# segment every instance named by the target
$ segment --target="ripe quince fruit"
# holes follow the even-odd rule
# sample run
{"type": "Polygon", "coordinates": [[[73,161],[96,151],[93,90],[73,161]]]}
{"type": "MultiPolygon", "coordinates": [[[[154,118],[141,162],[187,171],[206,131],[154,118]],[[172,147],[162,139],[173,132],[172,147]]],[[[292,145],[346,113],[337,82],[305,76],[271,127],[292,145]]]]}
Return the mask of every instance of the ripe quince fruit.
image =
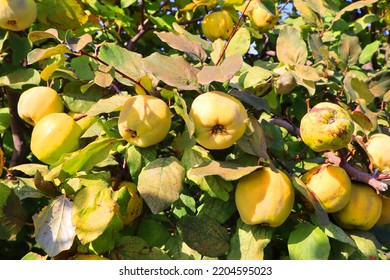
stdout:
{"type": "Polygon", "coordinates": [[[382,208],[381,215],[379,219],[376,224],[380,225],[385,224],[390,224],[390,199],[389,197],[385,197],[381,196],[382,204],[382,208]]]}
{"type": "Polygon", "coordinates": [[[146,147],[151,146],[160,142],[166,137],[170,129],[171,123],[171,113],[166,103],[162,100],[156,97],[149,95],[136,95],[138,96],[133,96],[128,99],[123,106],[120,112],[118,123],[119,132],[122,137],[131,144],[141,147],[146,147]]]}
{"type": "Polygon", "coordinates": [[[289,71],[287,71],[278,77],[275,82],[275,88],[277,93],[281,95],[290,93],[292,91],[296,88],[297,84],[295,77],[291,70],[289,71]]]}
{"type": "Polygon", "coordinates": [[[352,182],[351,197],[349,201],[345,207],[339,211],[332,214],[335,221],[339,226],[345,229],[349,229],[368,230],[372,228],[377,222],[381,216],[382,208],[382,202],[381,198],[375,191],[372,187],[364,183],[352,182]]]}
{"type": "Polygon", "coordinates": [[[369,139],[366,145],[366,148],[368,153],[372,159],[374,167],[380,170],[381,171],[388,169],[390,169],[390,136],[385,134],[379,133],[372,135],[369,139]]]}
{"type": "Polygon", "coordinates": [[[214,41],[219,38],[223,40],[227,40],[233,31],[234,25],[233,21],[231,17],[228,12],[223,10],[221,11],[213,12],[205,16],[202,22],[201,26],[203,33],[209,40],[214,41]]]}
{"type": "Polygon", "coordinates": [[[132,182],[127,181],[123,181],[119,183],[118,189],[115,193],[116,195],[115,199],[117,199],[120,192],[125,189],[126,191],[125,195],[121,194],[121,195],[124,200],[126,205],[119,204],[119,215],[125,226],[130,225],[142,212],[143,204],[143,200],[138,191],[136,185],[132,182]]]}
{"type": "Polygon", "coordinates": [[[111,260],[102,256],[89,254],[78,254],[74,256],[71,260],[111,260]]]}
{"type": "Polygon", "coordinates": [[[53,113],[44,117],[37,123],[33,129],[31,137],[31,151],[39,160],[47,164],[53,164],[58,161],[63,154],[74,152],[80,148],[79,139],[82,134],[82,128],[76,123],[72,117],[65,113],[53,113]]]}
{"type": "Polygon", "coordinates": [[[263,167],[241,178],[238,182],[235,193],[235,201],[238,211],[243,222],[250,225],[259,224],[271,227],[277,227],[284,223],[291,211],[294,203],[294,190],[291,182],[287,175],[281,171],[275,172],[269,167],[263,167]]]}
{"type": "Polygon", "coordinates": [[[18,114],[22,119],[28,123],[33,126],[41,119],[47,115],[53,113],[60,113],[64,112],[64,106],[62,100],[58,94],[55,90],[49,87],[42,86],[38,86],[29,89],[23,92],[20,97],[17,108],[18,114]]]}
{"type": "Polygon", "coordinates": [[[225,149],[233,145],[237,140],[241,138],[245,131],[247,126],[248,116],[245,108],[239,100],[232,96],[223,92],[217,91],[211,91],[200,95],[195,98],[191,106],[191,109],[189,114],[195,125],[195,137],[197,142],[205,148],[214,150],[225,149]]]}
{"type": "Polygon", "coordinates": [[[266,33],[274,27],[278,21],[279,16],[277,12],[276,15],[273,14],[262,6],[258,4],[258,6],[253,8],[249,13],[249,17],[251,22],[251,26],[258,31],[262,33],[266,33]]]}
{"type": "Polygon", "coordinates": [[[37,15],[37,8],[34,0],[0,0],[0,27],[4,29],[15,31],[20,31],[25,29],[31,26],[35,22],[37,15]]]}
{"type": "Polygon", "coordinates": [[[346,206],[351,196],[351,181],[348,175],[344,169],[333,165],[323,164],[315,167],[306,172],[302,177],[302,180],[307,186],[316,196],[326,212],[329,213],[337,212],[346,206]]]}
{"type": "Polygon", "coordinates": [[[354,130],[354,123],[349,114],[345,109],[338,105],[330,102],[321,102],[316,105],[307,113],[304,116],[301,120],[300,127],[300,131],[302,140],[308,147],[317,152],[322,152],[328,150],[337,150],[346,147],[351,142],[354,130]]]}

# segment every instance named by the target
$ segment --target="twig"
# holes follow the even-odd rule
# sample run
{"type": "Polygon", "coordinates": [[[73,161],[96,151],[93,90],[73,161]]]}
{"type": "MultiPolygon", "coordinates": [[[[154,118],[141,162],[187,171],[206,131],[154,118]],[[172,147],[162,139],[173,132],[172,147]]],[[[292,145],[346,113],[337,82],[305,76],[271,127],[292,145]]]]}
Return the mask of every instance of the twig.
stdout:
{"type": "Polygon", "coordinates": [[[216,64],[216,66],[218,66],[222,59],[225,54],[226,51],[232,39],[239,28],[239,25],[242,19],[245,15],[245,13],[247,9],[252,1],[253,0],[249,0],[247,4],[242,13],[238,19],[237,24],[236,24],[234,29],[232,33],[229,37],[227,43],[226,43],[222,52],[216,64]]]}

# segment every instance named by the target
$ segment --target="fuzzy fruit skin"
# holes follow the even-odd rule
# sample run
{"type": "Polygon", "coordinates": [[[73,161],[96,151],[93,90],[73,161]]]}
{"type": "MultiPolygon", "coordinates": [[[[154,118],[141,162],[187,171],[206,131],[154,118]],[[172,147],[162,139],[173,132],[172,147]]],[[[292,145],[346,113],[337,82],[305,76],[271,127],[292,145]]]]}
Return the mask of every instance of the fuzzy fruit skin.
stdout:
{"type": "Polygon", "coordinates": [[[167,135],[170,129],[171,123],[171,113],[166,103],[162,100],[156,97],[148,95],[136,95],[138,96],[133,96],[128,99],[123,106],[120,112],[118,123],[119,132],[122,137],[131,144],[141,147],[146,147],[154,145],[162,141],[167,135]]]}
{"type": "Polygon", "coordinates": [[[335,221],[341,228],[348,229],[369,230],[376,224],[380,217],[382,210],[382,201],[379,195],[375,191],[372,187],[366,184],[353,182],[352,187],[351,197],[349,201],[345,207],[339,211],[332,214],[335,221]]]}
{"type": "Polygon", "coordinates": [[[20,31],[25,29],[31,26],[35,22],[37,15],[37,8],[34,0],[0,0],[0,27],[4,29],[15,31],[20,31]]]}
{"type": "Polygon", "coordinates": [[[257,6],[259,7],[256,7],[250,11],[249,15],[251,22],[251,26],[258,31],[263,33],[267,32],[273,28],[276,24],[278,21],[278,15],[274,15],[267,10],[261,6],[257,6]]]}
{"type": "Polygon", "coordinates": [[[278,77],[275,83],[275,88],[277,93],[281,95],[290,93],[292,91],[296,88],[297,84],[294,76],[291,71],[288,71],[278,77]]]}
{"type": "Polygon", "coordinates": [[[225,11],[218,11],[206,15],[203,20],[201,26],[203,33],[209,40],[214,41],[219,38],[225,40],[227,40],[233,31],[234,25],[233,21],[230,15],[225,11]]]}
{"type": "Polygon", "coordinates": [[[381,215],[379,219],[376,224],[380,225],[385,224],[390,224],[390,198],[386,197],[386,198],[381,196],[382,204],[382,210],[381,215]]]}
{"type": "Polygon", "coordinates": [[[28,123],[33,126],[41,119],[47,115],[53,113],[60,113],[64,112],[64,106],[62,100],[58,94],[54,89],[47,87],[42,86],[38,86],[29,89],[23,92],[20,97],[17,108],[18,114],[22,119],[28,123]]]}
{"type": "Polygon", "coordinates": [[[248,117],[245,108],[239,100],[228,94],[218,91],[211,91],[200,95],[193,101],[189,115],[193,119],[195,126],[195,138],[198,143],[207,149],[217,150],[229,148],[231,146],[243,135],[246,129],[248,117]]]}
{"type": "Polygon", "coordinates": [[[239,180],[237,186],[235,193],[235,200],[238,211],[243,222],[249,225],[261,224],[262,225],[272,227],[277,227],[284,223],[291,211],[294,203],[294,190],[290,179],[282,171],[274,172],[270,167],[264,167],[253,172],[239,180]]]}
{"type": "Polygon", "coordinates": [[[380,170],[381,171],[388,169],[390,169],[390,136],[381,133],[377,133],[377,134],[372,135],[366,145],[366,148],[368,153],[371,157],[372,158],[374,167],[380,170]]]}
{"type": "Polygon", "coordinates": [[[351,142],[354,130],[354,124],[347,111],[340,106],[336,104],[328,102],[321,102],[316,105],[307,113],[304,116],[301,120],[300,129],[302,141],[310,148],[314,151],[319,152],[330,150],[337,150],[346,147],[351,142]]]}
{"type": "Polygon", "coordinates": [[[302,180],[316,196],[327,213],[337,212],[346,206],[351,196],[351,181],[347,173],[343,168],[336,166],[323,164],[315,167],[311,169],[302,176],[302,180]]]}
{"type": "Polygon", "coordinates": [[[31,151],[39,160],[47,164],[52,164],[59,160],[64,153],[74,152],[80,148],[79,139],[82,134],[82,130],[78,124],[70,116],[65,113],[52,113],[41,119],[35,126],[32,132],[31,141],[31,151]]]}

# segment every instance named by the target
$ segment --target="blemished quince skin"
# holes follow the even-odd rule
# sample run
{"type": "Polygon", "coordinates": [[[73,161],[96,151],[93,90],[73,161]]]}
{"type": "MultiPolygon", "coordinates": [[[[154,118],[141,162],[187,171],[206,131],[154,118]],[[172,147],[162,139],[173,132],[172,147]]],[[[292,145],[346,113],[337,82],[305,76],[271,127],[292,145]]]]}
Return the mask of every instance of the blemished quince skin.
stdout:
{"type": "Polygon", "coordinates": [[[380,169],[378,170],[382,171],[390,169],[390,136],[386,134],[381,133],[377,133],[377,134],[372,135],[369,139],[366,145],[366,148],[368,153],[372,159],[374,167],[380,169]]]}
{"type": "Polygon", "coordinates": [[[167,135],[170,129],[171,123],[171,113],[167,104],[162,100],[156,97],[149,95],[136,95],[138,96],[133,96],[128,99],[123,106],[120,112],[118,123],[119,133],[128,143],[141,147],[146,147],[154,145],[162,141],[167,135]]]}
{"type": "Polygon", "coordinates": [[[337,212],[346,206],[351,196],[351,181],[348,175],[344,169],[338,166],[323,164],[315,167],[306,172],[302,177],[302,180],[307,186],[316,196],[324,209],[328,213],[337,212]]]}
{"type": "Polygon", "coordinates": [[[33,129],[31,137],[31,151],[39,160],[47,164],[53,164],[58,161],[63,154],[73,152],[79,149],[80,147],[79,139],[83,132],[80,126],[76,123],[72,117],[65,113],[53,113],[44,117],[37,123],[33,129]]]}
{"type": "Polygon", "coordinates": [[[229,148],[231,146],[242,137],[246,129],[248,120],[248,116],[245,108],[239,100],[232,96],[226,93],[218,91],[211,91],[199,95],[194,100],[189,114],[195,125],[195,138],[198,143],[207,149],[217,150],[229,148]]]}
{"type": "Polygon", "coordinates": [[[20,31],[25,29],[31,26],[35,22],[37,15],[37,8],[34,0],[0,0],[0,26],[1,28],[13,31],[20,31]]]}
{"type": "Polygon", "coordinates": [[[354,130],[354,123],[349,114],[345,109],[338,105],[330,102],[321,102],[316,105],[307,113],[302,117],[300,125],[300,130],[302,141],[310,148],[314,151],[319,152],[330,150],[337,150],[346,147],[351,142],[354,130]]]}
{"type": "Polygon", "coordinates": [[[234,28],[234,24],[232,19],[228,12],[223,10],[221,11],[217,11],[206,15],[202,21],[201,27],[204,35],[210,40],[214,41],[219,38],[223,40],[227,40],[231,34],[234,28]]]}
{"type": "Polygon", "coordinates": [[[379,219],[381,215],[382,209],[382,202],[381,198],[375,191],[372,187],[364,183],[352,182],[351,197],[349,201],[346,206],[339,211],[332,214],[336,224],[345,229],[369,230],[376,224],[379,219]]]}
{"type": "Polygon", "coordinates": [[[292,210],[294,202],[294,191],[292,183],[286,174],[279,170],[278,172],[273,171],[270,167],[263,167],[241,178],[238,182],[235,192],[235,201],[238,211],[243,222],[249,225],[259,224],[271,227],[277,227],[285,222],[292,210]]]}
{"type": "Polygon", "coordinates": [[[45,116],[52,113],[60,113],[64,112],[64,106],[61,98],[58,94],[57,91],[49,87],[41,86],[37,86],[27,90],[22,93],[18,102],[17,109],[18,114],[22,119],[28,123],[33,126],[41,119],[45,116]]]}

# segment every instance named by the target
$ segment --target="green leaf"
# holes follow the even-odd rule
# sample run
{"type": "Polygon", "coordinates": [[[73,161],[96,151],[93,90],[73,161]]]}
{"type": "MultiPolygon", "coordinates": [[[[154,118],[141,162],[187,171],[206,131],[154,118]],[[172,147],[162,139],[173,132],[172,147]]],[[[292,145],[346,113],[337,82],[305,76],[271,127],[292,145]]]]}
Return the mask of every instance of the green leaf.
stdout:
{"type": "Polygon", "coordinates": [[[371,103],[374,99],[375,98],[368,87],[365,82],[357,78],[352,75],[347,75],[344,79],[344,90],[346,93],[347,99],[350,101],[355,101],[358,99],[364,99],[367,103],[367,104],[371,103]]]}
{"type": "Polygon", "coordinates": [[[187,174],[187,178],[199,186],[199,188],[205,192],[212,197],[222,199],[220,200],[227,201],[229,198],[229,192],[232,191],[233,187],[231,183],[222,179],[221,177],[217,176],[210,176],[204,177],[192,176],[189,171],[190,171],[192,167],[212,160],[211,156],[209,152],[203,148],[199,146],[193,146],[193,147],[185,149],[182,157],[181,161],[186,170],[187,174]]]}
{"type": "Polygon", "coordinates": [[[205,200],[204,204],[200,205],[202,206],[198,208],[198,213],[201,215],[206,215],[211,218],[215,219],[217,221],[221,224],[223,224],[236,213],[237,209],[233,200],[224,201],[220,199],[210,197],[206,197],[205,200]]]}
{"type": "Polygon", "coordinates": [[[170,260],[169,256],[160,249],[158,248],[153,248],[148,245],[146,241],[139,237],[135,236],[125,236],[120,238],[117,243],[115,248],[111,251],[109,255],[110,259],[117,260],[170,260]]]}
{"type": "Polygon", "coordinates": [[[360,44],[359,38],[357,36],[349,35],[345,33],[344,32],[341,36],[338,51],[341,62],[346,66],[352,66],[356,64],[362,51],[360,44]]]}
{"type": "Polygon", "coordinates": [[[189,38],[182,34],[177,34],[170,32],[154,32],[162,41],[166,43],[171,47],[177,50],[184,52],[188,54],[192,57],[196,59],[201,61],[205,61],[207,59],[207,55],[205,51],[203,49],[200,43],[192,41],[189,38]]]}
{"type": "Polygon", "coordinates": [[[234,55],[239,55],[241,56],[247,53],[250,47],[251,41],[251,37],[250,33],[248,29],[244,27],[240,27],[242,28],[239,28],[230,41],[230,42],[227,48],[226,47],[225,56],[228,57],[234,55]]]}
{"type": "Polygon", "coordinates": [[[42,174],[47,174],[49,170],[48,166],[44,164],[30,163],[26,164],[23,164],[15,166],[10,168],[10,171],[15,170],[22,172],[27,175],[29,176],[33,176],[38,172],[40,172],[42,174]]]}
{"type": "Polygon", "coordinates": [[[175,111],[178,115],[182,117],[185,122],[188,132],[188,137],[192,137],[195,131],[195,126],[193,121],[189,116],[186,102],[185,101],[179,94],[176,89],[173,91],[174,95],[174,101],[175,99],[174,107],[175,111]]]}
{"type": "Polygon", "coordinates": [[[81,5],[77,0],[43,0],[38,3],[38,17],[39,21],[50,26],[54,26],[58,28],[63,30],[74,29],[78,28],[88,21],[88,17],[81,5]]]}
{"type": "Polygon", "coordinates": [[[214,81],[223,83],[229,81],[237,72],[241,67],[243,63],[243,59],[241,55],[236,54],[228,57],[218,66],[204,66],[201,70],[197,75],[198,81],[201,84],[205,85],[209,84],[214,81]]]}
{"type": "Polygon", "coordinates": [[[3,107],[5,108],[0,108],[0,133],[3,133],[9,128],[10,124],[10,117],[9,108],[7,107],[3,107]]]}
{"type": "Polygon", "coordinates": [[[16,195],[21,201],[27,198],[39,198],[43,197],[44,194],[39,190],[35,187],[34,180],[35,179],[31,178],[16,177],[17,180],[13,181],[9,180],[2,180],[1,183],[2,183],[13,190],[16,195]]]}
{"type": "Polygon", "coordinates": [[[174,202],[178,200],[183,187],[185,171],[178,160],[174,157],[170,157],[168,158],[159,158],[146,165],[139,175],[137,188],[142,197],[153,213],[156,214],[170,206],[174,202]]]}
{"type": "Polygon", "coordinates": [[[139,175],[144,167],[151,162],[157,158],[157,151],[156,149],[152,147],[142,148],[131,145],[126,150],[125,158],[128,165],[128,168],[131,175],[135,184],[139,183],[138,182],[139,175]]]}
{"type": "Polygon", "coordinates": [[[0,76],[0,86],[7,86],[14,89],[21,89],[25,85],[39,85],[41,79],[38,71],[34,69],[30,68],[20,68],[4,76],[0,76]]]}
{"type": "Polygon", "coordinates": [[[262,167],[260,166],[243,166],[239,164],[234,162],[224,161],[216,161],[212,160],[210,161],[204,162],[191,168],[188,173],[189,176],[195,176],[200,178],[208,176],[217,175],[228,181],[232,181],[237,180],[244,176],[245,176],[262,167]]]}
{"type": "Polygon", "coordinates": [[[99,101],[92,105],[86,113],[89,116],[94,116],[105,113],[110,113],[116,111],[120,111],[120,110],[123,105],[128,99],[131,96],[115,95],[107,98],[103,98],[99,99],[99,101]]]}
{"type": "Polygon", "coordinates": [[[380,46],[381,42],[379,41],[375,41],[365,46],[361,53],[359,57],[359,63],[363,64],[367,63],[371,61],[372,57],[378,50],[380,46]]]}
{"type": "Polygon", "coordinates": [[[374,22],[378,21],[379,19],[378,15],[374,14],[366,14],[352,22],[353,28],[354,33],[356,34],[364,30],[371,24],[374,22]]]}
{"type": "Polygon", "coordinates": [[[29,52],[27,56],[27,63],[30,65],[36,62],[61,54],[69,54],[73,53],[64,45],[60,44],[54,47],[50,47],[45,49],[40,48],[36,48],[29,52]]]}
{"type": "Polygon", "coordinates": [[[307,60],[308,53],[307,51],[307,47],[305,42],[302,38],[300,29],[296,28],[292,26],[285,26],[280,32],[276,42],[276,52],[278,59],[286,65],[293,65],[298,64],[305,65],[307,60]]]}
{"type": "Polygon", "coordinates": [[[99,163],[106,159],[110,152],[117,143],[117,139],[103,138],[99,140],[95,140],[82,149],[74,153],[70,158],[63,161],[61,170],[69,176],[75,174],[80,171],[88,172],[99,163]]]}
{"type": "Polygon", "coordinates": [[[319,14],[314,11],[314,7],[308,1],[298,0],[294,0],[294,7],[298,10],[305,22],[311,25],[316,26],[321,26],[321,18],[319,14]]]}
{"type": "Polygon", "coordinates": [[[142,60],[142,65],[146,71],[150,72],[160,80],[169,85],[184,90],[198,90],[197,73],[200,71],[195,68],[191,66],[184,58],[180,56],[174,57],[166,56],[158,53],[154,53],[147,57],[142,60]]]}
{"type": "Polygon", "coordinates": [[[76,57],[71,60],[71,67],[75,72],[80,80],[84,80],[88,81],[94,79],[94,73],[96,69],[97,69],[99,64],[93,59],[87,56],[79,56],[81,57],[76,57]]]}
{"type": "Polygon", "coordinates": [[[123,223],[120,217],[118,216],[114,216],[110,223],[107,226],[103,233],[97,238],[90,243],[90,248],[94,253],[99,255],[106,252],[110,251],[115,248],[116,243],[116,239],[119,233],[123,228],[123,223]]]}
{"type": "Polygon", "coordinates": [[[76,195],[74,199],[74,203],[72,209],[72,220],[73,224],[76,228],[76,233],[82,244],[85,244],[96,239],[104,232],[114,216],[115,202],[113,198],[113,193],[110,188],[103,186],[88,185],[80,190],[76,195]]]}
{"type": "Polygon", "coordinates": [[[367,85],[372,94],[376,97],[383,97],[384,101],[389,101],[390,99],[390,70],[383,70],[368,78],[366,82],[367,85]]]}
{"type": "Polygon", "coordinates": [[[34,234],[37,242],[47,254],[50,257],[55,256],[61,252],[69,249],[72,245],[76,235],[75,228],[72,224],[72,208],[73,202],[68,199],[65,195],[60,195],[53,200],[49,205],[44,207],[39,213],[33,216],[34,226],[35,230],[34,234]]]}
{"type": "Polygon", "coordinates": [[[309,81],[316,82],[320,80],[321,78],[320,76],[314,67],[310,66],[302,65],[297,65],[294,67],[295,75],[296,73],[295,77],[300,78],[298,79],[309,81]]]}
{"type": "Polygon", "coordinates": [[[140,223],[138,227],[137,234],[137,236],[141,238],[147,242],[151,247],[162,247],[164,246],[171,235],[167,227],[160,222],[155,219],[151,218],[144,218],[140,223]]]}
{"type": "Polygon", "coordinates": [[[245,91],[233,90],[229,92],[229,94],[237,98],[241,101],[249,105],[253,106],[256,110],[270,112],[270,107],[266,99],[259,97],[255,95],[249,91],[245,91]]]}
{"type": "Polygon", "coordinates": [[[378,117],[378,113],[376,113],[370,110],[367,105],[366,101],[363,99],[357,99],[355,102],[357,103],[357,107],[353,110],[351,114],[353,121],[359,125],[360,127],[368,132],[370,132],[376,129],[378,124],[377,117],[378,117]]]}
{"type": "Polygon", "coordinates": [[[175,21],[172,25],[172,26],[174,29],[179,35],[183,34],[184,35],[192,41],[200,44],[204,50],[208,51],[212,51],[212,44],[209,42],[201,38],[200,37],[189,32],[182,27],[176,22],[175,21]]]}
{"type": "Polygon", "coordinates": [[[20,231],[25,224],[27,220],[27,216],[19,198],[16,195],[14,191],[2,183],[0,183],[0,239],[6,240],[15,235],[20,231]]]}
{"type": "Polygon", "coordinates": [[[226,229],[220,225],[217,221],[205,215],[193,216],[188,216],[188,215],[181,218],[177,225],[184,242],[186,242],[189,247],[195,250],[201,254],[205,256],[212,257],[217,257],[222,255],[228,252],[229,248],[229,236],[226,229]]]}
{"type": "Polygon", "coordinates": [[[322,231],[320,227],[312,225],[306,222],[305,222],[298,225],[290,234],[288,240],[288,249],[289,255],[292,260],[327,260],[329,256],[330,252],[330,245],[329,240],[326,234],[322,231]]]}
{"type": "Polygon", "coordinates": [[[375,259],[378,257],[378,250],[380,249],[380,245],[374,234],[370,232],[364,231],[359,231],[355,230],[357,231],[349,231],[348,233],[355,243],[357,247],[357,249],[350,257],[350,259],[364,260],[375,259]]]}
{"type": "MultiPolygon", "coordinates": [[[[101,47],[98,56],[99,60],[100,59],[117,70],[129,77],[137,81],[142,77],[146,75],[142,68],[141,63],[142,56],[138,53],[129,51],[118,44],[114,43],[104,43],[101,47]]],[[[122,83],[130,86],[134,83],[128,79],[120,74],[121,73],[116,73],[116,78],[122,83]]]]}
{"type": "Polygon", "coordinates": [[[49,39],[56,39],[59,43],[60,41],[57,29],[51,28],[44,31],[37,30],[35,31],[31,31],[28,35],[28,40],[32,43],[42,40],[49,39]]]}
{"type": "Polygon", "coordinates": [[[37,171],[34,177],[34,183],[37,189],[39,189],[41,192],[50,197],[57,197],[62,194],[61,193],[56,186],[52,182],[44,180],[44,178],[40,172],[38,171],[37,171]]]}
{"type": "Polygon", "coordinates": [[[28,253],[21,258],[21,260],[47,260],[48,255],[44,256],[40,255],[34,252],[30,252],[28,253]]]}
{"type": "Polygon", "coordinates": [[[236,231],[232,237],[230,241],[230,249],[227,258],[231,260],[264,260],[264,250],[271,240],[273,231],[273,229],[269,227],[249,225],[244,224],[240,218],[237,223],[236,231]]]}
{"type": "Polygon", "coordinates": [[[263,84],[272,76],[272,72],[258,66],[253,66],[248,70],[242,73],[239,78],[239,82],[241,86],[245,89],[246,89],[258,86],[259,84],[263,84]]]}
{"type": "Polygon", "coordinates": [[[250,121],[247,129],[245,133],[237,142],[238,146],[245,152],[249,154],[254,155],[267,161],[270,159],[267,153],[266,137],[263,130],[262,126],[256,118],[252,115],[250,115],[250,121]]]}

